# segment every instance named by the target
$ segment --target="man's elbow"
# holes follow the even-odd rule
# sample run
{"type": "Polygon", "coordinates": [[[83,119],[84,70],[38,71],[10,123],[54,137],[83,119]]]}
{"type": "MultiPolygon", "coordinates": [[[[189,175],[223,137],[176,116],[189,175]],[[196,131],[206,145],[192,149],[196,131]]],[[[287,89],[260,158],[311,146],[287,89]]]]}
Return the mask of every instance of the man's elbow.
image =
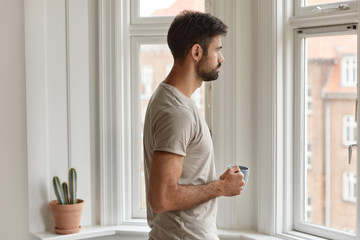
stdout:
{"type": "Polygon", "coordinates": [[[168,201],[167,202],[165,198],[158,195],[156,196],[154,196],[150,193],[149,192],[148,198],[149,204],[151,208],[154,212],[158,214],[169,211],[170,209],[168,201]]]}

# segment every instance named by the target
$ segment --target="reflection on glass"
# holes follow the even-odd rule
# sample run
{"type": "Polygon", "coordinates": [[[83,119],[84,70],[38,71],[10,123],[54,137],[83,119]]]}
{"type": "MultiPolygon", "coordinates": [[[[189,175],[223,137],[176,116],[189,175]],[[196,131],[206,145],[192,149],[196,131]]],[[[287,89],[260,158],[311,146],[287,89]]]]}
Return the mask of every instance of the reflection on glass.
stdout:
{"type": "MultiPolygon", "coordinates": [[[[356,142],[355,102],[357,89],[354,75],[357,71],[355,61],[357,53],[357,35],[338,35],[336,36],[313,37],[305,39],[306,53],[306,76],[304,96],[305,100],[305,145],[304,153],[305,175],[304,221],[310,223],[352,233],[356,232],[356,161],[352,161],[351,165],[348,164],[348,146],[356,142]]],[[[353,151],[352,160],[356,159],[356,151],[353,151]]]]}
{"type": "MultiPolygon", "coordinates": [[[[173,65],[173,58],[171,54],[170,50],[167,45],[163,44],[144,44],[140,46],[140,57],[139,55],[140,63],[140,82],[141,114],[141,128],[143,132],[143,125],[147,106],[151,96],[161,82],[164,81],[169,72],[170,72],[173,65]]],[[[192,96],[192,98],[204,116],[205,112],[205,89],[203,84],[201,88],[197,89],[192,96]]],[[[143,155],[142,153],[141,168],[141,205],[144,210],[146,208],[145,187],[144,177],[143,160],[143,155]]],[[[143,152],[142,144],[140,148],[143,152]]],[[[142,143],[142,138],[140,142],[142,143]]]]}
{"type": "Polygon", "coordinates": [[[144,17],[167,16],[174,16],[184,10],[192,10],[197,11],[204,12],[205,0],[151,0],[153,1],[145,0],[139,0],[140,2],[140,17],[144,17]]]}
{"type": "Polygon", "coordinates": [[[305,0],[305,6],[311,6],[324,4],[339,3],[343,2],[347,2],[349,0],[305,0]]]}

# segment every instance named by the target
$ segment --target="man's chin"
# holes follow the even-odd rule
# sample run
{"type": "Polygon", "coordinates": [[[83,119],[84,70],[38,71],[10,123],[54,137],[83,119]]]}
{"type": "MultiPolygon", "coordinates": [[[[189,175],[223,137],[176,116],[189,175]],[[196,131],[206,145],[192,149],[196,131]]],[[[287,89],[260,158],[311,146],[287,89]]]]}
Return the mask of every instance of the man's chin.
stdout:
{"type": "Polygon", "coordinates": [[[218,79],[219,76],[217,72],[217,74],[213,76],[203,77],[203,79],[202,77],[203,81],[208,82],[214,81],[218,79]]]}
{"type": "Polygon", "coordinates": [[[214,79],[203,79],[204,82],[209,82],[216,81],[218,78],[214,79]]]}

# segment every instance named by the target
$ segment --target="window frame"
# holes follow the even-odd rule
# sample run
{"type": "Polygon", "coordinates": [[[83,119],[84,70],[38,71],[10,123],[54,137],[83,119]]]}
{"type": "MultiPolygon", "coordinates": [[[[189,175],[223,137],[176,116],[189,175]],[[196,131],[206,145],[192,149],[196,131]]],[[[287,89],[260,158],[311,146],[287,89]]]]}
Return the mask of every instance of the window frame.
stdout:
{"type": "MultiPolygon", "coordinates": [[[[295,239],[321,240],[325,238],[317,237],[311,233],[301,232],[294,229],[294,213],[296,197],[294,195],[294,180],[299,174],[293,161],[294,153],[294,148],[297,144],[293,137],[297,130],[294,127],[294,120],[299,117],[293,108],[295,99],[298,93],[294,92],[294,76],[298,70],[294,69],[295,54],[294,41],[295,43],[294,29],[313,26],[311,22],[316,21],[319,27],[333,24],[354,23],[358,22],[357,8],[350,11],[343,17],[338,11],[331,13],[325,13],[320,16],[298,16],[299,0],[288,1],[284,0],[273,0],[269,1],[259,1],[258,56],[259,73],[258,78],[258,85],[262,87],[258,89],[258,149],[260,154],[258,158],[258,166],[268,168],[268,172],[259,168],[258,230],[265,233],[284,239],[295,239]]],[[[360,240],[360,221],[357,221],[357,240],[360,240]]],[[[357,172],[360,172],[360,164],[357,164],[357,172]]],[[[360,219],[360,211],[357,211],[357,219],[360,219]]],[[[359,210],[360,205],[358,200],[357,206],[359,210]]],[[[359,153],[357,159],[359,163],[359,153]]],[[[360,195],[358,190],[357,197],[360,195]]]]}
{"type": "MultiPolygon", "coordinates": [[[[294,66],[295,72],[294,78],[295,86],[294,84],[295,97],[294,101],[295,109],[294,107],[295,116],[294,127],[296,130],[294,136],[294,169],[296,169],[294,177],[294,230],[314,235],[331,239],[354,240],[357,238],[356,237],[341,231],[322,226],[318,226],[307,222],[302,222],[302,219],[305,219],[305,200],[307,196],[305,189],[306,175],[305,160],[304,151],[301,150],[305,148],[304,142],[299,139],[307,139],[306,134],[306,123],[305,119],[306,113],[306,106],[304,106],[306,102],[307,89],[305,85],[306,79],[306,65],[305,38],[307,37],[330,36],[334,36],[344,34],[358,33],[352,29],[348,29],[346,25],[340,25],[336,26],[298,29],[295,30],[295,56],[294,66]]],[[[331,176],[325,175],[328,179],[331,176]]]]}

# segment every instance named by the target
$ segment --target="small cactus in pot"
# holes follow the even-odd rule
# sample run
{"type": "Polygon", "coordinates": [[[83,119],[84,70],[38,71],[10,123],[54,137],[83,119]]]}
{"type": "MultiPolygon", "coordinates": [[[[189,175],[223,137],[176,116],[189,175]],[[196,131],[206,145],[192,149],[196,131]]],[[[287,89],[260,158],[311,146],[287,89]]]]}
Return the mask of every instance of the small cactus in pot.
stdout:
{"type": "Polygon", "coordinates": [[[63,205],[72,204],[76,204],[77,202],[77,173],[74,167],[69,169],[68,178],[68,183],[64,182],[61,185],[59,177],[55,176],[53,178],[53,185],[56,197],[58,201],[58,204],[63,205]]]}
{"type": "Polygon", "coordinates": [[[55,193],[57,200],[52,200],[49,204],[52,211],[55,222],[55,232],[59,234],[69,234],[79,232],[81,228],[80,223],[83,208],[85,203],[82,199],[77,199],[77,173],[74,168],[70,168],[68,174],[68,183],[64,182],[61,185],[60,180],[57,176],[53,177],[52,181],[55,193]]]}

